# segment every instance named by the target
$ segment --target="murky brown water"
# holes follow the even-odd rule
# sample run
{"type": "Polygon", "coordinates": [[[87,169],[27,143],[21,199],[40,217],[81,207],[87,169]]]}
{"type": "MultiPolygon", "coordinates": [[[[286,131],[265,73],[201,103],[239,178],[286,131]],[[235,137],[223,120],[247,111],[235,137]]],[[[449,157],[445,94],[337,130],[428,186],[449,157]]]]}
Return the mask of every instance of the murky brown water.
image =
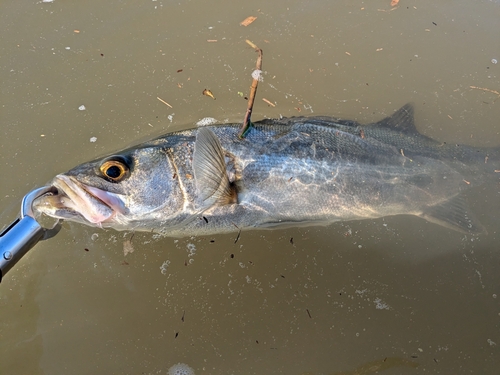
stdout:
{"type": "MultiPolygon", "coordinates": [[[[339,223],[327,227],[245,232],[236,244],[234,235],[181,239],[157,239],[138,233],[133,239],[134,252],[124,256],[123,243],[132,235],[67,224],[57,237],[39,244],[0,284],[0,374],[164,374],[177,362],[187,363],[198,374],[369,374],[377,371],[388,374],[497,374],[500,361],[500,251],[498,244],[500,218],[499,185],[469,191],[468,200],[490,234],[477,237],[465,236],[405,215],[371,221],[339,223]]],[[[499,1],[403,1],[391,11],[390,0],[367,1],[152,1],[19,2],[10,0],[0,4],[1,137],[0,142],[0,226],[12,220],[25,193],[79,163],[146,138],[189,126],[205,116],[232,122],[241,122],[247,104],[238,92],[247,94],[256,55],[243,41],[248,38],[264,49],[264,82],[260,84],[253,119],[302,114],[326,114],[368,122],[384,117],[410,100],[416,104],[416,125],[422,133],[440,140],[489,146],[500,145],[500,101],[496,93],[471,87],[500,91],[500,58],[499,1]],[[249,27],[238,24],[250,14],[259,17],[249,27]],[[201,95],[204,88],[212,89],[217,101],[201,95]],[[263,97],[277,104],[275,109],[264,104],[263,97]],[[168,108],[157,96],[173,106],[168,108]]]]}

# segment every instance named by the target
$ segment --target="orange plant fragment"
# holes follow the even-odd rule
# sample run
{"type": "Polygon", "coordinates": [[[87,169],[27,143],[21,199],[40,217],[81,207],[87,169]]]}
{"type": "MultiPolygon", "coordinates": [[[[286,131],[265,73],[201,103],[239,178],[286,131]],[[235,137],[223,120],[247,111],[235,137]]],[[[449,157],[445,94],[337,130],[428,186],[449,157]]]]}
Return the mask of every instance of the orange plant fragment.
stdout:
{"type": "Polygon", "coordinates": [[[399,1],[400,0],[391,0],[391,6],[393,7],[398,5],[399,1]]]}
{"type": "Polygon", "coordinates": [[[204,89],[202,93],[203,95],[213,98],[214,100],[216,99],[212,92],[210,92],[212,91],[208,89],[204,89]]]}
{"type": "Polygon", "coordinates": [[[258,18],[254,16],[250,16],[248,17],[239,24],[242,26],[247,26],[254,22],[254,21],[258,18]]]}

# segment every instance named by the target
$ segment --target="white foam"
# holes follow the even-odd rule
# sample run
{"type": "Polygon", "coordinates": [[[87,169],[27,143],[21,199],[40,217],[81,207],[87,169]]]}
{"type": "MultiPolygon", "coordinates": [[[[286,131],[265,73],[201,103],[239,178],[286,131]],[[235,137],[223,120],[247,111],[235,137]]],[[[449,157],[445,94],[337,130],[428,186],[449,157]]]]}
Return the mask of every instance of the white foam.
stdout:
{"type": "Polygon", "coordinates": [[[259,70],[257,69],[253,71],[251,75],[252,75],[252,78],[260,82],[262,82],[263,81],[262,70],[259,70]]]}
{"type": "Polygon", "coordinates": [[[186,364],[182,363],[178,363],[169,368],[168,373],[168,375],[195,375],[194,371],[191,367],[186,364]]]}
{"type": "Polygon", "coordinates": [[[214,118],[210,117],[205,117],[196,123],[197,126],[206,126],[215,124],[219,121],[214,118]]]}

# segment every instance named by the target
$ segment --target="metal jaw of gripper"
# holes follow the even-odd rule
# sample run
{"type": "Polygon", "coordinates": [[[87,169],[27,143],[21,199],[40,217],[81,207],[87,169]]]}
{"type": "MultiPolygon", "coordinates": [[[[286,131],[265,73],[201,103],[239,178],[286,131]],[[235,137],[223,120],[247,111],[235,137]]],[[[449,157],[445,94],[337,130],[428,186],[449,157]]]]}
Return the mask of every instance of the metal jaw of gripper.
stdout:
{"type": "Polygon", "coordinates": [[[46,194],[56,193],[57,191],[54,187],[50,186],[40,188],[36,189],[24,196],[21,205],[20,217],[13,222],[0,233],[0,282],[7,272],[32,248],[40,241],[50,238],[57,234],[61,228],[62,221],[58,220],[52,228],[45,228],[40,225],[34,217],[32,205],[35,199],[46,194]]]}

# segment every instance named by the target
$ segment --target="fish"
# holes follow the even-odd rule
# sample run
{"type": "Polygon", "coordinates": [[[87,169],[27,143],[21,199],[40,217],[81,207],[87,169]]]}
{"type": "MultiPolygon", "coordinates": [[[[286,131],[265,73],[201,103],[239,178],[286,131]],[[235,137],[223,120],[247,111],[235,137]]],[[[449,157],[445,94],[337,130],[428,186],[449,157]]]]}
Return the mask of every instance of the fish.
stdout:
{"type": "Polygon", "coordinates": [[[240,124],[211,125],[173,132],[119,152],[80,165],[55,177],[50,183],[56,192],[39,197],[32,206],[37,214],[103,228],[133,231],[149,231],[172,237],[192,236],[234,232],[242,230],[312,225],[327,225],[334,222],[379,218],[396,215],[414,215],[436,224],[464,233],[478,234],[487,232],[484,227],[467,207],[463,192],[488,181],[497,181],[496,169],[500,160],[500,148],[485,148],[439,142],[420,133],[415,126],[413,105],[409,103],[380,121],[364,125],[355,121],[323,116],[265,119],[254,123],[244,138],[237,137],[240,124]]]}

